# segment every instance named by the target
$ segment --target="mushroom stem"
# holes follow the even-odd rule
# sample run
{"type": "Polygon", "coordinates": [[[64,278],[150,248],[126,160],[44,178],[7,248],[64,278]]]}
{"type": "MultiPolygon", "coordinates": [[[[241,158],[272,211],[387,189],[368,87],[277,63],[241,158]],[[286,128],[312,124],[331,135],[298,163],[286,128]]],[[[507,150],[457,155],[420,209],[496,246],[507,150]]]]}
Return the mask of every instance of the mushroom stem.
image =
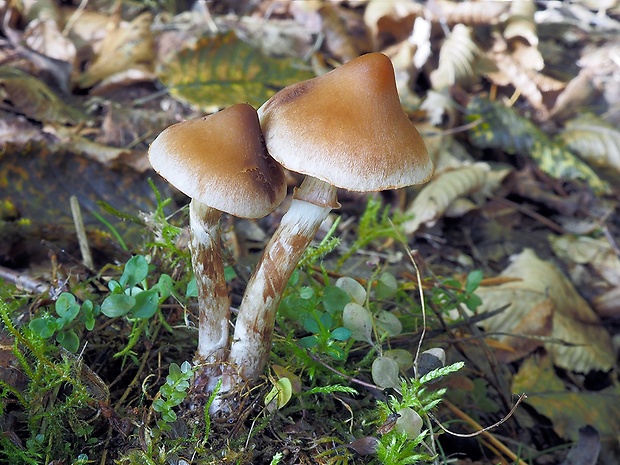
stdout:
{"type": "MultiPolygon", "coordinates": [[[[277,308],[287,284],[301,257],[315,235],[319,227],[332,209],[339,208],[335,187],[314,177],[307,176],[299,188],[295,191],[291,205],[265,249],[261,258],[248,284],[240,306],[235,328],[229,361],[238,371],[238,376],[245,381],[251,382],[260,376],[268,360],[277,308]]],[[[233,374],[232,379],[224,380],[223,390],[237,382],[233,374]]]]}
{"type": "Polygon", "coordinates": [[[225,361],[229,335],[228,327],[230,315],[230,307],[220,247],[220,228],[219,223],[222,213],[194,199],[190,203],[190,247],[193,268],[197,286],[199,314],[199,324],[198,347],[195,358],[195,363],[211,365],[207,373],[217,376],[220,362],[225,361]]]}

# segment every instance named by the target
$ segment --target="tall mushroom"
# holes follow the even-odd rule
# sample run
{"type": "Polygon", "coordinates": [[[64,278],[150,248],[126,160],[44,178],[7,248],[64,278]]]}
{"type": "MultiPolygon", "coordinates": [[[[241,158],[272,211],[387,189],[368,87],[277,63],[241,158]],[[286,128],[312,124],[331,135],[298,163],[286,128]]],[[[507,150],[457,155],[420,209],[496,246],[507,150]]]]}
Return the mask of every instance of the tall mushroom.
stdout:
{"type": "Polygon", "coordinates": [[[269,155],[265,146],[256,110],[248,104],[238,104],[206,117],[177,123],[167,128],[154,140],[149,149],[149,160],[156,171],[182,192],[192,199],[190,203],[190,247],[194,274],[197,282],[199,313],[199,329],[198,346],[195,361],[210,366],[211,370],[203,371],[211,382],[219,376],[219,365],[226,359],[228,351],[230,308],[220,248],[220,235],[219,222],[222,212],[245,218],[256,218],[268,215],[286,196],[286,185],[283,169],[269,155]]]}
{"type": "Polygon", "coordinates": [[[336,187],[363,192],[393,189],[426,182],[432,175],[434,168],[421,137],[401,107],[396,87],[393,67],[389,58],[379,53],[372,53],[357,58],[322,76],[287,87],[276,94],[261,107],[258,112],[267,147],[271,155],[286,168],[307,176],[295,193],[290,208],[268,244],[247,286],[236,323],[229,361],[239,369],[239,376],[250,381],[261,375],[269,355],[276,311],[286,285],[300,258],[331,209],[338,207],[336,187]]]}

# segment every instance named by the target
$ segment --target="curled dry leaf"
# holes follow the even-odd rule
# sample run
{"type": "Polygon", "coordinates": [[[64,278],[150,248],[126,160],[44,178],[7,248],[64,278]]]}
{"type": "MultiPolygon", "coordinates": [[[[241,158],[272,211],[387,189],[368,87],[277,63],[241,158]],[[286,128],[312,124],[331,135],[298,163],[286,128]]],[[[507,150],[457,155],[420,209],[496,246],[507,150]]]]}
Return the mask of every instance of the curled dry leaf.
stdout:
{"type": "Polygon", "coordinates": [[[480,323],[487,332],[497,332],[510,333],[513,337],[499,336],[502,341],[513,345],[516,354],[533,348],[527,345],[523,346],[516,337],[539,336],[547,334],[547,318],[551,318],[550,338],[543,338],[544,346],[557,366],[577,372],[588,372],[592,370],[608,370],[613,367],[615,360],[610,335],[602,326],[599,318],[559,269],[551,263],[540,259],[531,249],[525,249],[522,253],[512,258],[512,263],[500,274],[504,276],[519,277],[521,281],[509,282],[493,287],[480,287],[476,292],[483,302],[478,312],[483,312],[507,306],[507,310],[480,323]]]}
{"type": "Polygon", "coordinates": [[[586,280],[583,284],[596,295],[591,301],[596,313],[602,317],[614,317],[620,314],[620,259],[616,254],[609,242],[605,239],[571,235],[553,236],[549,238],[554,253],[574,270],[584,266],[595,273],[575,273],[571,272],[571,276],[576,275],[586,280]]]}
{"type": "Polygon", "coordinates": [[[496,38],[492,50],[487,55],[495,64],[502,78],[498,78],[497,74],[492,72],[488,73],[488,77],[499,85],[502,85],[502,79],[507,79],[523,96],[535,109],[546,115],[547,110],[543,103],[543,96],[541,91],[538,87],[525,66],[516,59],[509,51],[507,45],[502,38],[496,38]]]}
{"type": "Polygon", "coordinates": [[[515,0],[511,2],[503,33],[504,38],[509,41],[519,38],[523,40],[531,46],[537,47],[538,41],[538,37],[536,25],[534,18],[534,14],[537,8],[534,0],[515,0]]]}
{"type": "Polygon", "coordinates": [[[467,25],[487,25],[496,24],[502,20],[502,15],[508,10],[510,2],[490,1],[465,1],[459,2],[447,0],[436,0],[429,3],[427,10],[433,21],[438,22],[446,21],[449,25],[459,23],[467,25]]]}
{"type": "Polygon", "coordinates": [[[117,73],[135,68],[150,72],[153,66],[154,54],[153,39],[150,28],[153,18],[151,13],[147,12],[138,16],[129,23],[123,23],[115,30],[109,30],[102,43],[100,52],[90,67],[80,78],[79,83],[80,88],[87,88],[117,73]]]}
{"type": "Polygon", "coordinates": [[[403,228],[405,234],[412,234],[423,224],[431,227],[445,213],[448,208],[457,198],[465,196],[482,189],[487,179],[487,175],[490,170],[489,165],[483,162],[467,165],[445,171],[436,176],[427,184],[423,187],[404,214],[413,215],[413,219],[404,223],[403,228]]]}
{"type": "Polygon", "coordinates": [[[608,167],[620,172],[620,130],[596,115],[590,114],[585,114],[567,122],[564,131],[557,136],[561,142],[565,144],[582,158],[598,166],[608,167]]]}
{"type": "Polygon", "coordinates": [[[364,21],[371,33],[376,45],[380,45],[387,42],[399,42],[407,38],[412,32],[415,19],[424,15],[424,7],[417,3],[401,0],[370,0],[366,6],[364,13],[364,21]]]}
{"type": "Polygon", "coordinates": [[[438,68],[431,73],[430,77],[432,84],[433,90],[440,90],[451,86],[457,83],[465,85],[473,83],[477,77],[477,73],[474,70],[476,59],[480,52],[476,43],[472,40],[470,27],[460,24],[456,24],[452,31],[443,44],[440,51],[438,68]]]}

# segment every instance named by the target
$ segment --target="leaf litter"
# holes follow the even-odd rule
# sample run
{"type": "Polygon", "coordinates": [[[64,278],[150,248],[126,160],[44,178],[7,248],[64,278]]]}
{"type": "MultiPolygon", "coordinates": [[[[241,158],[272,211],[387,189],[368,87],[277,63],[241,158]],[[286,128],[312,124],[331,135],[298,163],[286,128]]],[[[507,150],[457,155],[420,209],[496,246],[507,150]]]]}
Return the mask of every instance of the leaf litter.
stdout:
{"type": "MultiPolygon", "coordinates": [[[[146,146],[168,124],[246,100],[257,106],[284,85],[311,77],[367,51],[384,51],[394,62],[403,106],[421,129],[425,124],[436,135],[425,137],[438,167],[434,180],[422,188],[380,195],[385,202],[409,216],[402,224],[416,253],[425,258],[428,272],[450,277],[482,267],[489,280],[499,276],[499,285],[483,285],[475,291],[483,302],[470,317],[477,318],[494,359],[504,365],[498,376],[505,377],[513,392],[526,392],[536,415],[545,416],[560,439],[577,442],[574,455],[585,465],[599,446],[588,424],[597,430],[605,455],[620,422],[617,410],[618,389],[615,377],[618,301],[618,179],[618,86],[617,33],[620,28],[617,1],[599,10],[586,3],[550,5],[531,2],[420,2],[382,1],[329,3],[311,2],[273,2],[264,0],[245,12],[214,1],[198,14],[104,2],[101,12],[53,2],[26,2],[23,12],[11,4],[0,6],[4,15],[0,78],[2,146],[0,188],[3,242],[0,248],[1,264],[29,274],[51,249],[61,257],[60,274],[80,259],[69,229],[54,233],[47,225],[69,220],[67,193],[77,193],[84,205],[96,212],[98,200],[106,200],[119,210],[148,211],[154,197],[145,185],[146,146]],[[610,378],[588,389],[591,372],[609,372],[610,378]],[[592,226],[583,233],[563,234],[577,220],[592,226]],[[32,246],[32,239],[49,241],[44,248],[32,246]],[[485,319],[485,313],[507,306],[505,310],[485,319]],[[431,150],[431,137],[440,139],[431,150]]],[[[410,326],[406,310],[390,310],[378,322],[393,351],[419,329],[410,326]]],[[[491,374],[485,379],[476,377],[462,395],[491,401],[482,411],[496,415],[504,394],[491,374]]],[[[342,192],[343,216],[353,219],[337,229],[346,244],[356,218],[363,214],[358,197],[342,192]]],[[[367,275],[366,263],[395,264],[381,260],[383,244],[372,243],[352,258],[362,260],[346,268],[367,275]]],[[[386,351],[387,385],[398,385],[398,376],[410,365],[404,353],[386,351]]],[[[92,246],[97,246],[101,265],[121,258],[109,239],[94,238],[101,225],[90,221],[92,246]]],[[[374,322],[364,310],[362,323],[351,323],[360,345],[369,340],[374,322]]],[[[303,391],[304,376],[274,365],[278,380],[294,379],[294,393],[303,391]]],[[[478,334],[471,326],[453,343],[479,362],[466,337],[478,334]]],[[[393,271],[400,281],[412,270],[398,262],[393,271]]],[[[110,381],[100,361],[86,353],[105,381],[110,381]]],[[[240,223],[232,221],[228,237],[234,244],[240,223]]],[[[260,226],[267,231],[277,219],[278,212],[260,226]]],[[[120,422],[113,411],[105,410],[111,423],[120,422]]],[[[318,422],[307,427],[320,432],[318,422]]]]}

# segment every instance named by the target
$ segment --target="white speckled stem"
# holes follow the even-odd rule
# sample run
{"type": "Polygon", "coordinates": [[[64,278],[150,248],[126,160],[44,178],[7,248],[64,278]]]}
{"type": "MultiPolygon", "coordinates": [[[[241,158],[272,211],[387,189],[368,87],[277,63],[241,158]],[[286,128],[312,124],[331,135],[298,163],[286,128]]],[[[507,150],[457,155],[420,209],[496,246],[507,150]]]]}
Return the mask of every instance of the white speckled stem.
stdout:
{"type": "Polygon", "coordinates": [[[196,363],[205,363],[211,365],[209,372],[216,374],[221,370],[220,364],[226,359],[229,334],[230,307],[224,273],[224,269],[220,247],[220,232],[219,223],[221,212],[211,208],[193,199],[190,204],[190,246],[193,268],[197,283],[199,314],[199,324],[198,347],[195,359],[196,363]]]}
{"type": "MultiPolygon", "coordinates": [[[[307,177],[295,194],[289,210],[283,217],[280,225],[269,242],[247,286],[237,317],[229,361],[242,380],[251,382],[260,376],[269,357],[276,312],[284,290],[301,257],[322,223],[332,209],[339,207],[336,197],[336,188],[315,178],[307,177]]],[[[223,391],[235,382],[235,374],[224,380],[223,391]]]]}

